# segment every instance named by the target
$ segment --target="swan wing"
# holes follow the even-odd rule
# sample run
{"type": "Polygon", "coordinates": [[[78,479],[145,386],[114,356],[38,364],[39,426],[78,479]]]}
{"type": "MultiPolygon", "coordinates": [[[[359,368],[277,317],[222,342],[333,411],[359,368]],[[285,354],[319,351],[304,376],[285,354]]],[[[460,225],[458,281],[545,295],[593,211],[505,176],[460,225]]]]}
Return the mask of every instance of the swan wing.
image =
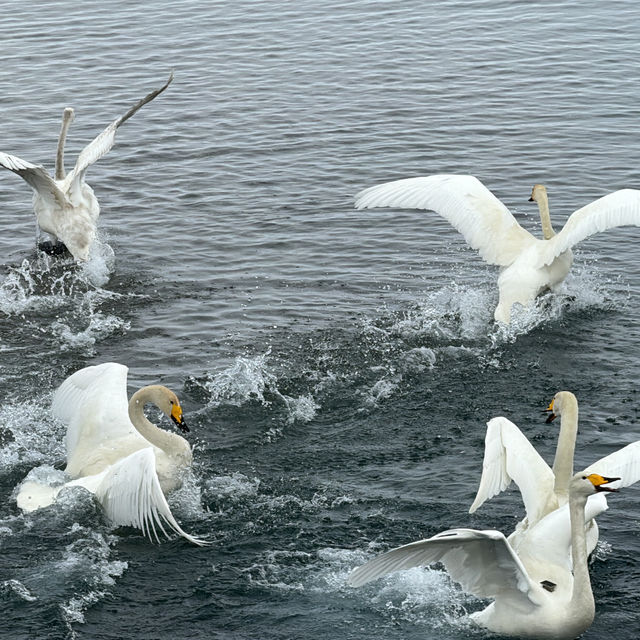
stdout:
{"type": "Polygon", "coordinates": [[[482,258],[489,263],[504,266],[510,265],[523,250],[535,241],[534,237],[521,227],[505,205],[474,176],[438,174],[426,177],[419,177],[399,180],[378,185],[364,190],[356,195],[355,206],[359,209],[379,207],[412,208],[433,210],[447,220],[460,232],[471,247],[477,250],[482,258]]]}
{"type": "Polygon", "coordinates": [[[621,189],[596,200],[574,212],[569,218],[561,231],[555,236],[542,244],[541,255],[541,264],[549,264],[558,256],[579,242],[592,235],[615,227],[629,225],[640,226],[640,190],[630,189],[621,189]]]}
{"type": "Polygon", "coordinates": [[[553,496],[555,478],[553,472],[516,425],[504,417],[497,417],[490,420],[487,425],[482,475],[476,497],[469,511],[473,513],[487,500],[508,488],[513,480],[520,489],[529,522],[537,522],[545,513],[549,498],[553,496]]]}
{"type": "MultiPolygon", "coordinates": [[[[522,558],[528,556],[538,559],[542,559],[545,563],[562,567],[568,570],[572,568],[571,553],[571,528],[568,502],[547,515],[521,535],[516,532],[508,539],[522,558]]],[[[606,494],[602,492],[589,496],[585,508],[585,523],[588,529],[594,519],[608,509],[606,494]]],[[[587,536],[588,547],[586,552],[591,553],[597,542],[597,528],[594,521],[594,537],[587,536]]]]}
{"type": "Polygon", "coordinates": [[[118,461],[103,472],[101,480],[94,493],[102,505],[107,515],[116,525],[137,527],[150,539],[160,542],[158,530],[168,538],[165,526],[194,544],[203,546],[208,543],[188,534],[179,526],[172,513],[160,486],[155,465],[155,456],[152,448],[148,447],[137,451],[118,461]]]}
{"type": "Polygon", "coordinates": [[[428,565],[438,562],[443,563],[452,579],[460,584],[464,590],[479,597],[509,597],[523,607],[533,609],[535,604],[531,581],[526,570],[502,533],[495,531],[481,531],[469,529],[453,529],[438,534],[428,539],[418,541],[394,549],[373,559],[352,571],[348,579],[349,584],[357,587],[386,574],[399,570],[428,565]]]}
{"type": "Polygon", "coordinates": [[[589,466],[584,473],[597,473],[604,476],[621,478],[620,483],[615,486],[624,487],[632,485],[640,480],[640,441],[636,441],[612,453],[589,466]]]}
{"type": "Polygon", "coordinates": [[[79,155],[74,168],[67,176],[65,180],[66,187],[73,189],[73,187],[84,180],[84,174],[87,168],[93,164],[107,153],[112,147],[115,141],[116,132],[120,125],[131,117],[143,106],[152,100],[165,90],[173,80],[173,73],[171,73],[169,79],[162,87],[151,92],[144,97],[128,110],[125,114],[114,121],[109,125],[91,142],[83,149],[79,155]]]}
{"type": "Polygon", "coordinates": [[[117,363],[104,363],[81,369],[66,379],[55,392],[51,407],[54,416],[67,425],[66,443],[67,451],[67,462],[71,463],[75,451],[81,444],[84,451],[95,449],[104,441],[126,436],[140,436],[128,417],[127,378],[128,367],[117,363]]]}
{"type": "Polygon", "coordinates": [[[35,165],[31,163],[14,156],[0,152],[0,165],[23,178],[50,206],[63,208],[67,204],[67,200],[64,194],[56,184],[44,167],[40,165],[35,165]]]}

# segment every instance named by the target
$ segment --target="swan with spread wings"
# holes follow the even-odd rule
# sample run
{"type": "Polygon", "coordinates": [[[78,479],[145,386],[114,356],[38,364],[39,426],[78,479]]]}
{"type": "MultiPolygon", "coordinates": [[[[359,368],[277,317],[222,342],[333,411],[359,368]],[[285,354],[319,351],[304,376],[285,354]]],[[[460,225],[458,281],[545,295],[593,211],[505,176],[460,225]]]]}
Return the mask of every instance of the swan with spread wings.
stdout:
{"type": "Polygon", "coordinates": [[[91,142],[81,152],[72,171],[66,175],[64,165],[64,148],[68,129],[74,118],[74,109],[64,108],[62,126],[59,137],[55,165],[55,174],[53,178],[43,166],[33,164],[18,157],[0,152],[0,165],[23,178],[34,190],[33,207],[39,229],[47,233],[54,239],[54,243],[42,243],[40,247],[51,253],[61,253],[66,248],[78,262],[86,261],[95,238],[100,207],[93,190],[85,181],[85,175],[88,168],[108,152],[114,144],[117,129],[143,106],[155,98],[167,88],[173,79],[173,72],[166,83],[158,89],[151,92],[108,126],[91,142]]]}
{"type": "Polygon", "coordinates": [[[505,205],[473,175],[437,175],[397,180],[368,188],[356,195],[355,206],[359,209],[383,207],[433,210],[450,222],[485,261],[501,268],[498,279],[499,301],[494,313],[495,321],[510,324],[512,306],[517,303],[528,307],[540,292],[558,287],[569,273],[573,260],[572,247],[594,233],[625,225],[640,226],[640,190],[624,189],[608,194],[577,210],[569,218],[561,231],[555,234],[550,219],[546,188],[541,185],[534,185],[530,200],[536,200],[539,206],[544,239],[537,239],[520,225],[505,205]]]}

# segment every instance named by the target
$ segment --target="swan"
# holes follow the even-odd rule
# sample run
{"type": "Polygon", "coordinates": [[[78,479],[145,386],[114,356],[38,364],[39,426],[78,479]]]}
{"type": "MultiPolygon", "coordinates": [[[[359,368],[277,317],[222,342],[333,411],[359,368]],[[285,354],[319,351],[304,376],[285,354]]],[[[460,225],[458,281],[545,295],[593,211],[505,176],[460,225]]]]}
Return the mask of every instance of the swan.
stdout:
{"type": "Polygon", "coordinates": [[[348,579],[349,584],[357,587],[393,571],[442,562],[453,580],[461,584],[464,590],[479,597],[495,599],[485,609],[469,616],[475,623],[497,634],[534,638],[574,639],[587,629],[594,619],[595,607],[588,569],[585,529],[585,508],[588,497],[604,491],[615,491],[608,484],[619,479],[606,477],[584,471],[573,476],[569,484],[570,538],[573,572],[565,567],[554,565],[547,557],[544,540],[539,541],[539,546],[515,551],[502,533],[492,530],[455,529],[442,532],[430,538],[399,547],[377,557],[352,571],[348,579]]]}
{"type": "MultiPolygon", "coordinates": [[[[579,420],[579,408],[576,396],[570,391],[561,391],[555,394],[546,410],[551,413],[545,422],[550,423],[559,416],[561,424],[553,467],[550,468],[515,424],[503,417],[492,418],[487,424],[482,474],[477,493],[468,513],[473,513],[487,500],[508,488],[513,480],[518,487],[523,499],[526,515],[508,539],[516,551],[523,544],[527,544],[530,536],[544,536],[548,534],[542,526],[533,529],[548,515],[567,504],[569,496],[569,483],[573,473],[574,452],[579,420]]],[[[624,447],[589,466],[588,471],[597,471],[602,476],[622,476],[622,486],[629,486],[640,480],[640,440],[624,447]]],[[[590,554],[598,542],[598,530],[595,518],[607,508],[605,496],[590,500],[590,513],[587,519],[587,548],[590,554]]],[[[568,515],[565,509],[564,525],[559,511],[556,521],[546,520],[552,531],[563,525],[568,532],[568,515]]]]}
{"type": "Polygon", "coordinates": [[[65,380],[55,392],[52,403],[52,415],[68,425],[65,439],[67,462],[65,472],[72,480],[61,486],[51,487],[26,480],[17,493],[17,505],[24,511],[29,512],[52,504],[63,487],[81,486],[94,494],[114,524],[140,528],[144,534],[159,541],[156,526],[166,535],[163,521],[174,531],[194,544],[203,545],[203,541],[184,532],[173,516],[164,495],[181,486],[181,473],[192,464],[192,454],[190,444],[180,435],[158,428],[145,417],[143,409],[147,403],[155,404],[183,433],[188,431],[178,399],[172,391],[162,385],[152,385],[141,388],[127,401],[127,367],[117,363],[105,363],[81,369],[65,380]]]}
{"type": "Polygon", "coordinates": [[[107,127],[81,151],[72,172],[65,174],[64,161],[64,148],[68,129],[74,118],[74,109],[64,108],[56,156],[54,179],[43,166],[30,163],[15,156],[0,152],[0,165],[22,177],[34,190],[33,207],[37,220],[38,228],[55,238],[55,244],[43,243],[40,248],[51,253],[62,253],[65,246],[77,262],[87,261],[90,248],[95,238],[97,221],[99,214],[99,205],[92,189],[85,181],[85,170],[109,151],[113,146],[117,129],[144,105],[152,100],[165,90],[173,80],[173,72],[167,82],[159,89],[152,91],[107,127]]]}
{"type": "Polygon", "coordinates": [[[528,307],[542,290],[556,288],[566,277],[574,260],[570,247],[596,232],[623,225],[640,225],[640,190],[624,189],[609,194],[575,211],[558,234],[554,232],[550,219],[546,189],[541,185],[534,185],[530,199],[538,203],[544,239],[540,240],[521,227],[505,205],[474,176],[440,174],[394,181],[367,188],[356,195],[354,206],[358,209],[382,207],[429,209],[443,216],[462,234],[468,244],[487,262],[502,267],[498,279],[499,301],[494,313],[495,321],[509,325],[512,305],[518,303],[528,307]]]}
{"type": "MultiPolygon", "coordinates": [[[[521,491],[526,513],[524,520],[517,525],[516,529],[508,540],[516,547],[518,539],[533,525],[568,501],[569,480],[573,474],[573,464],[579,412],[577,397],[569,391],[562,391],[555,394],[546,411],[550,412],[547,423],[560,416],[561,424],[553,467],[550,468],[515,424],[503,417],[492,418],[487,424],[482,474],[477,493],[468,513],[473,513],[486,501],[507,488],[513,480],[521,491]]],[[[590,535],[589,546],[591,552],[597,542],[597,530],[590,535]]]]}

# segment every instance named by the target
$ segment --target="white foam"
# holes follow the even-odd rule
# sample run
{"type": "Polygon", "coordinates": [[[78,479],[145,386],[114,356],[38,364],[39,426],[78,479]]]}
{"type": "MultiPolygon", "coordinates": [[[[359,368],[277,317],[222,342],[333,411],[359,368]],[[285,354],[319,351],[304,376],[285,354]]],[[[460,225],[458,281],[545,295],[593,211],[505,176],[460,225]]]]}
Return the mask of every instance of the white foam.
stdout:
{"type": "Polygon", "coordinates": [[[264,354],[252,357],[238,356],[232,364],[221,372],[205,375],[204,379],[190,378],[190,383],[202,388],[209,394],[208,407],[215,407],[225,404],[240,406],[250,401],[257,401],[266,406],[272,406],[275,400],[282,402],[286,410],[286,422],[290,424],[296,422],[307,422],[314,418],[319,407],[311,393],[295,397],[282,394],[279,390],[277,376],[270,369],[268,362],[271,351],[270,347],[264,354]]]}

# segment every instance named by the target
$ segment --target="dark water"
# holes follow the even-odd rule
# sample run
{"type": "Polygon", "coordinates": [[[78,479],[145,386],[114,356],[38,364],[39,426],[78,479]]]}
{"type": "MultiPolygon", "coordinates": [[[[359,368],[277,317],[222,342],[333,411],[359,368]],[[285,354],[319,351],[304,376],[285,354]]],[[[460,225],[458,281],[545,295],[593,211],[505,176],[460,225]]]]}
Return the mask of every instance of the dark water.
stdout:
{"type": "MultiPolygon", "coordinates": [[[[540,412],[558,389],[573,389],[581,403],[578,468],[638,438],[639,270],[638,232],[625,228],[584,242],[561,295],[543,298],[507,332],[492,325],[496,277],[447,225],[427,212],[353,211],[351,198],[360,189],[389,179],[441,172],[473,173],[502,198],[526,227],[539,234],[535,205],[526,202],[533,182],[546,183],[556,224],[578,207],[618,187],[638,187],[640,51],[636,2],[296,2],[87,2],[7,4],[0,17],[2,40],[0,149],[51,168],[63,107],[77,109],[66,150],[69,164],[87,140],[175,70],[174,84],[121,128],[114,149],[87,173],[102,207],[100,229],[106,252],[82,271],[36,256],[29,187],[7,171],[0,176],[0,545],[0,636],[10,638],[408,639],[485,637],[466,623],[462,615],[483,605],[459,591],[440,570],[406,571],[355,591],[344,584],[350,570],[376,552],[459,525],[510,531],[523,514],[517,491],[492,501],[472,517],[467,514],[480,478],[485,420],[502,413],[520,425],[547,460],[553,456],[557,430],[544,425],[540,412]],[[196,466],[187,485],[171,497],[172,510],[185,529],[214,543],[198,549],[179,539],[154,546],[133,530],[113,530],[86,494],[71,494],[55,507],[23,517],[12,492],[32,467],[64,465],[63,429],[47,413],[52,392],[67,375],[83,366],[112,359],[130,366],[130,389],[160,381],[179,393],[192,430],[196,466]]],[[[600,518],[601,546],[591,568],[598,615],[584,638],[638,638],[640,494],[634,486],[610,499],[610,510],[600,518]]]]}

